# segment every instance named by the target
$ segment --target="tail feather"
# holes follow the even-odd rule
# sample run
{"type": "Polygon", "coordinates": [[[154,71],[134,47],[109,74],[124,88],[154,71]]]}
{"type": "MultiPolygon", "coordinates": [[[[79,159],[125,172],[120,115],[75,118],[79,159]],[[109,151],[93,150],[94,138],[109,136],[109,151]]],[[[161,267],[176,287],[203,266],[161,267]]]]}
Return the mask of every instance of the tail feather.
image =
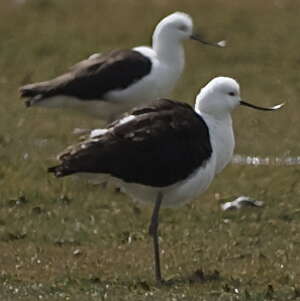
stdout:
{"type": "Polygon", "coordinates": [[[41,83],[30,84],[20,87],[19,92],[20,90],[20,96],[23,98],[29,98],[25,100],[25,103],[26,107],[30,107],[30,106],[34,105],[46,97],[48,92],[49,92],[49,86],[48,82],[39,82],[41,83]]]}
{"type": "Polygon", "coordinates": [[[48,83],[46,82],[39,82],[41,83],[30,84],[20,87],[19,92],[20,90],[20,96],[23,97],[34,97],[41,94],[45,94],[48,90],[48,83]]]}
{"type": "Polygon", "coordinates": [[[24,86],[19,89],[20,93],[20,96],[23,97],[32,97],[36,95],[36,92],[34,88],[34,85],[26,85],[24,86]]]}
{"type": "Polygon", "coordinates": [[[68,174],[69,174],[69,173],[65,171],[63,165],[56,165],[58,166],[49,167],[48,170],[49,173],[55,173],[53,174],[57,177],[62,177],[68,174]]]}
{"type": "Polygon", "coordinates": [[[63,162],[59,165],[53,166],[48,168],[48,172],[51,173],[52,173],[57,177],[62,177],[70,175],[78,172],[80,170],[76,169],[77,168],[73,166],[71,167],[69,163],[70,162],[63,162]]]}

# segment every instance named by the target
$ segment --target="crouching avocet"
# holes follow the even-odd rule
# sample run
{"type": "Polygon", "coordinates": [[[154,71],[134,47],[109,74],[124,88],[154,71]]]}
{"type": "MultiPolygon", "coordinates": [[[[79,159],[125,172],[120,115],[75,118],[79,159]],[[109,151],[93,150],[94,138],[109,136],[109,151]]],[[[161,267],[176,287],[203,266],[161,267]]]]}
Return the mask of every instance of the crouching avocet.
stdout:
{"type": "Polygon", "coordinates": [[[93,115],[104,120],[112,120],[120,114],[139,104],[144,104],[155,99],[168,96],[174,87],[184,68],[184,54],[183,41],[189,39],[197,40],[205,44],[221,47],[225,47],[225,40],[218,43],[209,43],[193,32],[193,22],[190,16],[181,12],[176,12],[166,17],[157,25],[153,34],[152,48],[143,46],[124,50],[115,50],[105,54],[96,54],[74,66],[70,71],[58,77],[48,81],[26,85],[20,88],[21,96],[26,98],[25,103],[27,107],[36,106],[73,108],[93,115]]]}
{"type": "Polygon", "coordinates": [[[239,84],[233,78],[223,77],[217,77],[211,81],[201,90],[196,99],[195,110],[189,105],[166,99],[157,100],[146,106],[134,109],[125,116],[111,124],[106,129],[95,130],[87,140],[68,148],[60,157],[61,165],[49,168],[49,172],[53,172],[57,177],[61,177],[77,173],[99,174],[110,177],[123,187],[125,192],[133,198],[154,204],[154,208],[148,233],[153,237],[156,281],[162,282],[160,266],[158,231],[158,223],[159,211],[161,206],[169,207],[183,204],[190,200],[194,199],[206,190],[216,174],[220,172],[231,160],[234,148],[234,138],[231,115],[232,110],[239,105],[246,106],[262,110],[278,110],[282,105],[269,108],[258,107],[241,100],[239,84]]]}

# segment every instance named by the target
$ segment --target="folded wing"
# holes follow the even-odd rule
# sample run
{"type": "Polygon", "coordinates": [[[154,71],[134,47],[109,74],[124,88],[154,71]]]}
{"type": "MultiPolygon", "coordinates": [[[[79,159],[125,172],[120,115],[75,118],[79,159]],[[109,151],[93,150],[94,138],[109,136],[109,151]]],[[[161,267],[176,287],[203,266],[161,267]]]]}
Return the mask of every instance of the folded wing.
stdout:
{"type": "Polygon", "coordinates": [[[75,173],[102,173],[111,175],[124,181],[159,187],[170,185],[186,178],[210,158],[212,151],[208,129],[202,118],[189,105],[165,99],[160,99],[147,106],[134,109],[126,116],[111,124],[105,134],[89,139],[70,147],[60,156],[61,164],[55,167],[50,168],[48,172],[54,172],[56,176],[64,176],[75,173]]]}

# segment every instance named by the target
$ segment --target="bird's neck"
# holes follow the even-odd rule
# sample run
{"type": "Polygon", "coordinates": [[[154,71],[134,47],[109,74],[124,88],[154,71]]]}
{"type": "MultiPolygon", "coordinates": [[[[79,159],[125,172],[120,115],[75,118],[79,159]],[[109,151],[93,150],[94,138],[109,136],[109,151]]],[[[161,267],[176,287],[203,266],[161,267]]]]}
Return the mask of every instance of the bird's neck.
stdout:
{"type": "Polygon", "coordinates": [[[206,117],[204,118],[210,119],[215,121],[219,124],[224,124],[222,125],[232,127],[232,120],[231,113],[230,111],[224,112],[224,110],[220,110],[219,112],[216,110],[215,109],[212,113],[207,107],[201,105],[200,100],[198,97],[196,100],[195,106],[195,110],[199,115],[204,116],[206,117]]]}
{"type": "Polygon", "coordinates": [[[180,67],[180,69],[184,69],[184,49],[181,41],[174,39],[166,38],[165,40],[164,38],[159,36],[160,37],[154,37],[153,40],[153,48],[156,53],[158,59],[162,62],[164,62],[171,65],[176,65],[180,67]]]}
{"type": "Polygon", "coordinates": [[[215,172],[217,173],[221,172],[226,165],[231,161],[235,145],[235,140],[233,131],[231,114],[230,113],[214,116],[204,113],[198,112],[202,117],[208,125],[211,142],[216,156],[216,168],[215,172]]]}

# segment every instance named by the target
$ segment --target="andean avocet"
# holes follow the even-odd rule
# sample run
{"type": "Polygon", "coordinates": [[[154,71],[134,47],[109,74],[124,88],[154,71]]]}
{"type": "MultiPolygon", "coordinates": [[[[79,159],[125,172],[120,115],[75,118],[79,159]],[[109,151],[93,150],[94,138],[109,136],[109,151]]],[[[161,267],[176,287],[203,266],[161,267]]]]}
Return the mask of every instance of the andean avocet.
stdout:
{"type": "Polygon", "coordinates": [[[37,106],[50,107],[59,107],[77,109],[107,121],[111,121],[119,115],[137,105],[146,103],[155,99],[169,96],[183,70],[185,61],[183,41],[189,39],[197,40],[205,44],[221,47],[225,47],[225,40],[217,43],[209,43],[202,39],[198,34],[193,32],[193,22],[190,16],[181,12],[175,12],[161,20],[156,27],[153,34],[152,48],[144,46],[136,47],[132,49],[116,50],[103,54],[96,54],[72,67],[70,71],[51,80],[27,85],[20,88],[21,97],[26,97],[25,103],[27,107],[37,106]]]}
{"type": "Polygon", "coordinates": [[[114,122],[105,129],[94,131],[88,139],[76,145],[69,147],[59,158],[62,164],[48,169],[58,177],[81,173],[104,176],[109,176],[121,186],[128,195],[135,199],[154,204],[154,208],[148,233],[153,237],[156,281],[162,282],[160,263],[158,233],[158,221],[160,206],[170,207],[184,204],[188,201],[194,199],[206,190],[216,174],[222,171],[225,166],[231,161],[235,144],[231,114],[232,110],[239,105],[270,111],[279,109],[282,105],[269,108],[258,107],[241,100],[239,84],[233,78],[223,77],[217,77],[209,82],[199,93],[196,99],[195,110],[188,104],[165,99],[161,99],[142,107],[134,109],[125,116],[114,122]]]}

